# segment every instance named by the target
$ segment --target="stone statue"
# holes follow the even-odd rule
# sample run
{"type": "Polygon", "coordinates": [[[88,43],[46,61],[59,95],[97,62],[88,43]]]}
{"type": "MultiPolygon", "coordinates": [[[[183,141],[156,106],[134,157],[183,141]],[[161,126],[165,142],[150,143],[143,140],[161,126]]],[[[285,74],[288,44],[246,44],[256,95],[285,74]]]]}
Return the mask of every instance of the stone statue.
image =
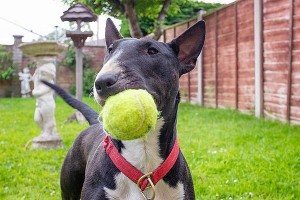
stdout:
{"type": "Polygon", "coordinates": [[[60,137],[57,132],[56,128],[55,115],[54,117],[55,111],[55,107],[54,94],[53,90],[41,82],[39,80],[46,80],[49,82],[54,83],[56,75],[56,68],[54,64],[50,62],[44,63],[38,66],[33,76],[34,84],[34,88],[32,93],[36,98],[36,108],[34,116],[34,121],[39,125],[42,130],[41,134],[33,140],[33,147],[40,148],[55,148],[61,146],[61,141],[60,137]]]}
{"type": "Polygon", "coordinates": [[[18,75],[19,75],[19,79],[21,82],[21,94],[23,98],[31,97],[30,96],[31,89],[30,86],[30,81],[32,81],[32,77],[31,75],[28,67],[25,67],[23,70],[23,72],[19,72],[18,75]]]}

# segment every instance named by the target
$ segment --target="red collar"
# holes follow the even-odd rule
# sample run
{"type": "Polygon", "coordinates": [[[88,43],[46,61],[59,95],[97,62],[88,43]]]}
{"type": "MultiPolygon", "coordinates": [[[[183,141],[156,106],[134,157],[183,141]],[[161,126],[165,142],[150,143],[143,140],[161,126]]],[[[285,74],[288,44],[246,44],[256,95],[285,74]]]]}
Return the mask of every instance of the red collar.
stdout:
{"type": "Polygon", "coordinates": [[[125,175],[135,183],[137,184],[139,188],[143,191],[147,188],[150,187],[154,188],[154,185],[166,175],[174,165],[178,157],[179,153],[179,147],[177,137],[176,139],[173,147],[169,155],[163,163],[157,168],[152,172],[150,172],[146,174],[144,174],[137,169],[132,165],[119,153],[117,148],[114,145],[111,140],[109,136],[106,136],[103,142],[103,146],[106,151],[107,154],[118,169],[125,175]]]}

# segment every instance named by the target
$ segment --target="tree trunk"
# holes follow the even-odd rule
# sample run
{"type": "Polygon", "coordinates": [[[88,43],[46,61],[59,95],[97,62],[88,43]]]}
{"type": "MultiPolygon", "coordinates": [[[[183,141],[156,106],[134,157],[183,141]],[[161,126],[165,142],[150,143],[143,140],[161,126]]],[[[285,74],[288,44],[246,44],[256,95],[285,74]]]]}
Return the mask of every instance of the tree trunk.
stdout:
{"type": "Polygon", "coordinates": [[[143,34],[139,25],[139,23],[135,8],[134,7],[134,1],[132,0],[126,0],[125,2],[124,0],[125,15],[128,21],[129,26],[130,30],[131,36],[135,38],[139,38],[143,37],[143,34]]]}
{"type": "Polygon", "coordinates": [[[158,40],[162,34],[163,33],[162,26],[162,22],[165,18],[167,14],[167,11],[172,1],[173,0],[165,0],[162,8],[156,20],[155,31],[154,30],[154,35],[153,39],[158,40]]]}

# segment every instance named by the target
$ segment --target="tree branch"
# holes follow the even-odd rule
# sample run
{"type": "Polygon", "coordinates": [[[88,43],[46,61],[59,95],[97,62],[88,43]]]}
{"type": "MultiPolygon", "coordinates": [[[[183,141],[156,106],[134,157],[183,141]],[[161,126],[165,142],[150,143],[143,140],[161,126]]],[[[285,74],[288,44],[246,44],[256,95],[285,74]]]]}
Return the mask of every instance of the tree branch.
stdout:
{"type": "Polygon", "coordinates": [[[167,11],[172,1],[173,0],[165,0],[162,7],[160,12],[157,18],[156,19],[156,23],[154,33],[153,39],[158,40],[162,34],[163,33],[162,26],[162,22],[165,18],[167,14],[167,11]]]}
{"type": "Polygon", "coordinates": [[[127,18],[130,30],[131,36],[135,38],[139,38],[143,37],[143,34],[140,27],[138,19],[135,8],[134,4],[134,0],[125,0],[124,3],[125,13],[125,17],[127,18]]]}

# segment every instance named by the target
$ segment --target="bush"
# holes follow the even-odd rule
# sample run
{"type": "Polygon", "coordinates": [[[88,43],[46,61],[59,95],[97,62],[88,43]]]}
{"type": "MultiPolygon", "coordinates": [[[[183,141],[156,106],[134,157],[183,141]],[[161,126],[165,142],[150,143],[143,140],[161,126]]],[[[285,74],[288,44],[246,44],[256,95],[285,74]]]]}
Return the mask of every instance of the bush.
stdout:
{"type": "Polygon", "coordinates": [[[4,46],[0,45],[0,79],[4,80],[8,80],[12,79],[13,75],[14,77],[16,73],[16,69],[14,65],[13,66],[13,61],[11,52],[7,51],[7,50],[4,46]]]}
{"type": "Polygon", "coordinates": [[[90,68],[88,68],[84,70],[83,83],[83,96],[91,96],[93,91],[93,87],[94,81],[96,77],[96,75],[95,71],[90,68]]]}
{"type": "MultiPolygon", "coordinates": [[[[84,69],[83,76],[83,96],[87,97],[92,96],[93,90],[93,86],[96,75],[95,71],[93,69],[87,68],[88,69],[84,69]]],[[[70,93],[75,96],[76,94],[76,87],[75,85],[71,85],[68,90],[69,90],[70,93]]]]}
{"type": "MultiPolygon", "coordinates": [[[[66,52],[64,60],[62,61],[63,65],[64,65],[73,71],[75,71],[76,67],[76,50],[73,46],[69,46],[66,52]]],[[[90,62],[90,58],[87,56],[83,54],[83,69],[86,69],[91,67],[90,62]]]]}

